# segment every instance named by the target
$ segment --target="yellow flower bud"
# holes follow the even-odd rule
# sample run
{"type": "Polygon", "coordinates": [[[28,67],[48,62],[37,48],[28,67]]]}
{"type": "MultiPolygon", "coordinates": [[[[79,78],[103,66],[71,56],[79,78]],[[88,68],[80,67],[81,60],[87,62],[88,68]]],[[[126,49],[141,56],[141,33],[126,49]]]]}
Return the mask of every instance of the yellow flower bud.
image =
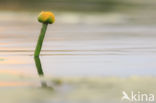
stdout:
{"type": "Polygon", "coordinates": [[[39,15],[38,17],[38,21],[42,23],[47,23],[51,24],[55,22],[55,17],[53,13],[48,11],[44,12],[43,10],[39,15]]]}

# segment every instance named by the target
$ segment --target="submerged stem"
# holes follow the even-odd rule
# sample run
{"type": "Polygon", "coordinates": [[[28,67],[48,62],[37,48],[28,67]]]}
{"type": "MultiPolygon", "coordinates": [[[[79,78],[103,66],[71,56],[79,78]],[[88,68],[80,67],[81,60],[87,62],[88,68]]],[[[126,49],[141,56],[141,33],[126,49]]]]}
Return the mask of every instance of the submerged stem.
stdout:
{"type": "Polygon", "coordinates": [[[34,58],[37,70],[39,76],[44,76],[44,71],[43,73],[42,66],[40,60],[41,59],[37,56],[35,57],[34,58]]]}
{"type": "Polygon", "coordinates": [[[40,75],[41,85],[43,87],[47,87],[47,84],[45,80],[44,79],[44,71],[43,73],[41,62],[39,56],[35,56],[34,58],[37,70],[39,77],[40,75]]]}
{"type": "Polygon", "coordinates": [[[46,23],[44,23],[43,22],[42,27],[38,40],[37,44],[34,55],[35,57],[38,56],[39,56],[42,46],[42,45],[46,31],[48,24],[46,23]]]}

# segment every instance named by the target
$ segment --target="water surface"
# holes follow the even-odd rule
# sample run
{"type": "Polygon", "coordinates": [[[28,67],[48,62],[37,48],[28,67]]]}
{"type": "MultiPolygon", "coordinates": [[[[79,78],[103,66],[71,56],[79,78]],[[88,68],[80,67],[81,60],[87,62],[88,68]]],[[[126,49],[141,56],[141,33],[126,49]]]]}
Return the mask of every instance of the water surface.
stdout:
{"type": "Polygon", "coordinates": [[[19,103],[23,102],[24,103],[49,103],[53,102],[58,103],[90,103],[116,102],[120,102],[121,94],[123,90],[130,92],[131,90],[152,93],[156,93],[155,84],[156,67],[155,63],[156,59],[156,43],[155,39],[156,27],[155,25],[135,24],[130,24],[125,21],[124,17],[116,14],[105,16],[103,13],[96,16],[97,20],[93,23],[94,16],[84,16],[84,22],[81,21],[81,16],[71,14],[73,15],[58,14],[55,24],[49,26],[46,35],[41,54],[40,59],[45,78],[39,78],[33,56],[34,49],[36,44],[41,24],[36,21],[36,15],[32,13],[15,13],[11,12],[7,13],[2,12],[0,22],[0,74],[0,99],[5,103],[13,103],[11,102],[19,103]],[[42,88],[44,82],[47,87],[42,88]],[[21,15],[21,20],[16,18],[21,15]],[[102,20],[104,16],[106,20],[102,20]],[[62,19],[63,17],[67,19],[62,19]]]}

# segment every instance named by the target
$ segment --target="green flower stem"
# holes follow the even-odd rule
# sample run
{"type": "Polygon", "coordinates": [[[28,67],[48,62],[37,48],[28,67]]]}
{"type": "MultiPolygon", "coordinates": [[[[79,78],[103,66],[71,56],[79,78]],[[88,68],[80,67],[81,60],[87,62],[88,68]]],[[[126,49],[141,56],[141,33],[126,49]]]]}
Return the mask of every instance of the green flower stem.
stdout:
{"type": "Polygon", "coordinates": [[[43,77],[44,75],[44,73],[42,69],[42,66],[39,56],[35,56],[34,58],[37,70],[39,76],[41,80],[41,86],[43,87],[47,87],[47,84],[43,77]]]}
{"type": "Polygon", "coordinates": [[[45,35],[47,29],[48,23],[44,23],[43,22],[42,27],[39,38],[38,39],[37,45],[35,51],[34,55],[35,57],[39,56],[42,46],[42,45],[45,35]]]}
{"type": "Polygon", "coordinates": [[[37,69],[37,71],[39,76],[43,76],[44,75],[44,71],[43,73],[41,62],[39,56],[37,56],[35,57],[34,58],[37,69]]]}

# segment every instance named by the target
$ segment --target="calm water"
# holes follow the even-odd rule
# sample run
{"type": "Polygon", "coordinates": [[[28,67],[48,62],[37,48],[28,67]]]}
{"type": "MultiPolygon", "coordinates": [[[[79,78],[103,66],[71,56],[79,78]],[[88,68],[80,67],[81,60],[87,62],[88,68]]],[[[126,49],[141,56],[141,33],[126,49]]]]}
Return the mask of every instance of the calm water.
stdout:
{"type": "Polygon", "coordinates": [[[40,58],[45,77],[46,78],[39,78],[35,65],[35,62],[33,58],[33,53],[41,26],[41,24],[36,21],[36,14],[30,13],[18,13],[8,12],[6,13],[2,12],[0,19],[0,92],[0,98],[3,103],[44,103],[49,103],[53,102],[58,103],[97,103],[120,101],[122,94],[120,93],[124,90],[130,91],[132,90],[137,91],[139,90],[143,92],[156,93],[156,87],[154,86],[156,81],[155,77],[156,73],[156,45],[155,47],[156,41],[156,25],[134,24],[128,24],[122,16],[114,14],[107,15],[101,14],[95,16],[85,15],[86,16],[68,13],[67,15],[61,14],[56,15],[56,23],[48,27],[40,58]],[[47,83],[47,88],[41,88],[40,85],[43,85],[43,81],[47,83]],[[93,21],[95,17],[97,19],[93,21]],[[20,19],[16,18],[20,17],[20,19]]]}

